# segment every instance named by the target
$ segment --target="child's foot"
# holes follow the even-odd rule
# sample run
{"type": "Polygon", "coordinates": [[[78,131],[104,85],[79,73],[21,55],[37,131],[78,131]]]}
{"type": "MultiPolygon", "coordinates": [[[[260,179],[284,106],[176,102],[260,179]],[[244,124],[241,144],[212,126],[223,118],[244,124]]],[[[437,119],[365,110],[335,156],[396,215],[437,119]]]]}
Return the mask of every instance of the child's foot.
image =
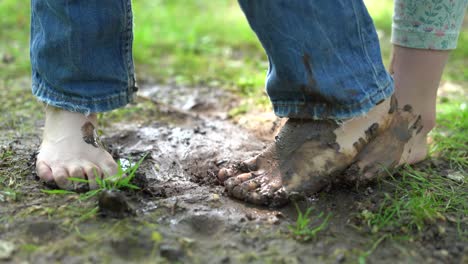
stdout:
{"type": "Polygon", "coordinates": [[[366,115],[346,121],[341,124],[331,121],[303,120],[289,119],[283,127],[273,143],[263,152],[256,157],[229,168],[220,170],[218,177],[220,181],[224,183],[229,194],[237,198],[255,204],[272,205],[285,203],[289,192],[294,191],[309,193],[314,193],[338,178],[347,181],[361,181],[373,179],[384,174],[386,169],[390,169],[399,165],[403,157],[407,157],[410,149],[407,145],[411,138],[421,130],[420,118],[413,115],[409,104],[398,110],[396,100],[388,99],[379,104],[366,115]]]}
{"type": "Polygon", "coordinates": [[[93,189],[97,188],[96,177],[102,177],[110,175],[114,175],[117,171],[117,165],[110,154],[103,148],[97,136],[97,118],[95,114],[87,116],[83,114],[70,112],[47,106],[45,114],[46,118],[42,143],[37,157],[36,166],[37,173],[40,179],[49,182],[54,181],[60,189],[76,190],[81,185],[76,182],[67,179],[71,177],[85,179],[89,180],[89,188],[93,189]]]}

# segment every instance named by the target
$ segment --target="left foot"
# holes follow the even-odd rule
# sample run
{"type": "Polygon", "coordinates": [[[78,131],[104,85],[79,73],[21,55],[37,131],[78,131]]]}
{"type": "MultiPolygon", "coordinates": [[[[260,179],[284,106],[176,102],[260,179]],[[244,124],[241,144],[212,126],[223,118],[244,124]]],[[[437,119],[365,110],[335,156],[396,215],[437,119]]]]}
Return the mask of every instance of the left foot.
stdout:
{"type": "Polygon", "coordinates": [[[231,196],[251,203],[263,205],[279,205],[287,202],[289,192],[315,193],[332,182],[338,180],[356,182],[374,179],[385,174],[387,169],[391,169],[401,164],[411,151],[408,143],[413,136],[421,130],[420,118],[414,115],[410,106],[406,106],[401,109],[397,108],[396,100],[387,99],[375,107],[364,116],[352,119],[339,124],[333,121],[303,120],[289,119],[278,134],[274,143],[256,157],[231,167],[222,169],[218,172],[218,179],[223,183],[231,196]]]}
{"type": "Polygon", "coordinates": [[[40,179],[46,182],[54,182],[59,188],[68,190],[81,191],[98,188],[96,178],[102,178],[116,174],[118,170],[117,164],[109,153],[103,148],[97,136],[97,118],[96,114],[86,115],[48,106],[45,114],[46,118],[43,138],[37,158],[36,163],[36,171],[40,179]],[[78,182],[69,180],[69,178],[80,178],[84,180],[88,180],[88,186],[78,182]]]}

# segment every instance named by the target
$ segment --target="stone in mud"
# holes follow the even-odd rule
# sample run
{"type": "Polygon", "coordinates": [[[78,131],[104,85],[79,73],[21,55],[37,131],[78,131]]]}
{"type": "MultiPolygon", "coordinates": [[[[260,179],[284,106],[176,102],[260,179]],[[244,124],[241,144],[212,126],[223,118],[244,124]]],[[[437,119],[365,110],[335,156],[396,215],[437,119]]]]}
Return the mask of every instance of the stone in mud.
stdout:
{"type": "Polygon", "coordinates": [[[117,190],[105,190],[100,193],[98,201],[99,211],[100,215],[113,218],[123,218],[128,216],[135,215],[134,211],[131,207],[123,193],[117,190]]]}
{"type": "Polygon", "coordinates": [[[160,255],[168,260],[172,262],[179,261],[184,257],[184,253],[182,249],[178,246],[176,246],[165,244],[161,244],[160,247],[160,255]]]}

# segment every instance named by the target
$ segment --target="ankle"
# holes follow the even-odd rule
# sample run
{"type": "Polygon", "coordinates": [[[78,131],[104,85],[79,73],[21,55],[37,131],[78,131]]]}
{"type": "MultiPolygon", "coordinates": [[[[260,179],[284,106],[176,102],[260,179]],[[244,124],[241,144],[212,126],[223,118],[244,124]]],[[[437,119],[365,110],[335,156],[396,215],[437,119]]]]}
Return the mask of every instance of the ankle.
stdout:
{"type": "Polygon", "coordinates": [[[425,136],[435,127],[436,123],[436,119],[435,112],[433,109],[425,109],[421,110],[415,109],[414,114],[420,116],[420,124],[422,125],[422,129],[417,133],[417,135],[426,137],[425,136]]]}
{"type": "Polygon", "coordinates": [[[82,132],[81,130],[83,126],[87,123],[91,123],[93,128],[97,127],[97,115],[94,113],[87,115],[80,113],[76,112],[72,112],[62,109],[51,106],[47,106],[45,110],[44,140],[55,138],[61,138],[66,135],[71,136],[81,136],[82,132]]]}
{"type": "Polygon", "coordinates": [[[436,121],[435,118],[431,118],[427,119],[428,118],[424,119],[423,117],[422,121],[423,129],[421,131],[422,134],[426,136],[435,126],[436,125],[436,121]]]}
{"type": "Polygon", "coordinates": [[[45,122],[46,120],[45,127],[58,124],[62,126],[66,124],[69,125],[77,125],[77,124],[81,125],[86,122],[92,122],[95,127],[97,124],[97,114],[93,113],[85,115],[85,114],[77,112],[73,112],[59,108],[48,105],[45,110],[45,122]]]}

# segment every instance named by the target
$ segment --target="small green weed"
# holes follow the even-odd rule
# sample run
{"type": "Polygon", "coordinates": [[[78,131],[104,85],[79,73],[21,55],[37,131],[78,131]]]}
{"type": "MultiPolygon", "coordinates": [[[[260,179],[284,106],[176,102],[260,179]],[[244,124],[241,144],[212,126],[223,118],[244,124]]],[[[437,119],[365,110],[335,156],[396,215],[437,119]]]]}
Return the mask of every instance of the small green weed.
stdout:
{"type": "Polygon", "coordinates": [[[327,227],[329,218],[332,214],[328,214],[325,218],[323,212],[316,216],[314,222],[311,218],[310,214],[311,214],[313,210],[312,206],[308,208],[304,214],[301,210],[296,203],[295,205],[298,215],[295,225],[291,225],[288,227],[290,231],[295,239],[300,241],[305,242],[309,241],[316,237],[317,233],[323,230],[327,227]],[[323,219],[321,223],[317,225],[313,226],[313,224],[317,224],[321,219],[323,219]]]}
{"type": "Polygon", "coordinates": [[[388,237],[388,235],[383,235],[383,236],[376,240],[372,245],[370,249],[366,251],[361,253],[358,258],[358,263],[361,264],[365,264],[366,262],[366,258],[372,254],[378,246],[384,239],[388,237]]]}
{"type": "MultiPolygon", "coordinates": [[[[115,175],[109,176],[103,179],[96,178],[96,182],[98,186],[98,188],[94,190],[91,190],[85,193],[80,194],[80,200],[86,200],[92,197],[96,196],[100,193],[105,190],[112,190],[131,189],[135,190],[140,188],[139,187],[131,183],[132,180],[135,176],[135,174],[142,162],[146,157],[145,154],[138,162],[128,168],[124,170],[120,162],[118,162],[118,171],[115,175]]],[[[41,191],[47,194],[60,195],[77,194],[73,191],[63,190],[43,190],[41,191]]],[[[89,180],[78,178],[74,178],[72,177],[68,180],[75,182],[84,183],[89,184],[89,180]]]]}
{"type": "Polygon", "coordinates": [[[13,189],[9,188],[5,188],[5,189],[0,191],[0,202],[13,201],[18,201],[19,197],[21,194],[21,193],[13,189]]]}
{"type": "Polygon", "coordinates": [[[45,189],[41,190],[41,192],[48,194],[55,195],[60,195],[75,194],[75,192],[66,190],[43,190],[45,189]]]}
{"type": "Polygon", "coordinates": [[[96,215],[99,209],[98,207],[94,207],[94,208],[85,213],[80,217],[78,218],[77,222],[81,222],[89,219],[96,215]]]}
{"type": "Polygon", "coordinates": [[[25,243],[27,244],[22,244],[20,247],[20,249],[26,253],[32,253],[38,249],[40,248],[40,246],[33,244],[25,243]]]}

